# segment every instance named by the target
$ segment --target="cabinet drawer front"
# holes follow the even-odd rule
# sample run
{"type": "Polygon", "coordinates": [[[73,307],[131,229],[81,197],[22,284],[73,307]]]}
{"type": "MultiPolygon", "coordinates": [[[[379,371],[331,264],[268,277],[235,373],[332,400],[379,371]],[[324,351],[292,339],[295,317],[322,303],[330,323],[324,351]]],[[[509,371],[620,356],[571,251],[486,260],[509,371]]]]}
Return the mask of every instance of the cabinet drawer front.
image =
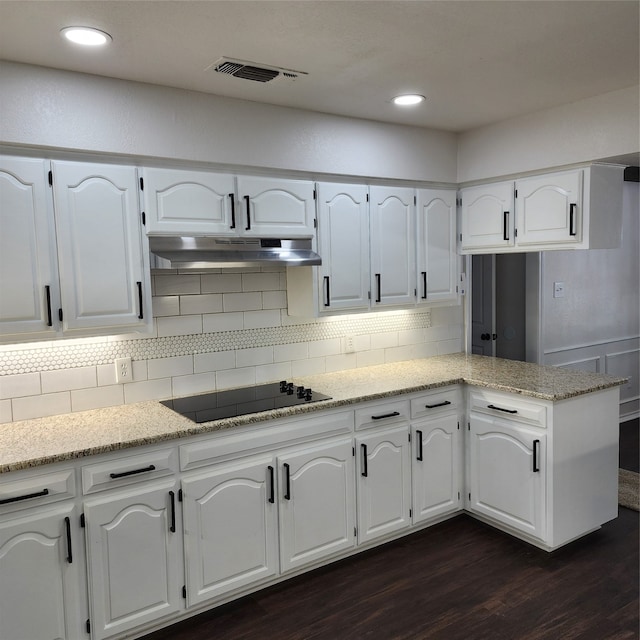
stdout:
{"type": "Polygon", "coordinates": [[[75,483],[75,474],[73,469],[67,469],[58,472],[24,477],[19,479],[0,483],[0,513],[46,504],[74,497],[76,492],[75,483]]]}
{"type": "Polygon", "coordinates": [[[433,416],[448,412],[459,410],[461,403],[459,388],[450,388],[436,392],[419,396],[411,400],[411,418],[413,419],[433,416]]]}
{"type": "Polygon", "coordinates": [[[110,460],[96,464],[86,466],[82,468],[82,485],[84,494],[89,494],[108,489],[125,486],[138,482],[173,474],[177,466],[177,454],[175,448],[158,451],[126,457],[117,456],[110,460]]]}
{"type": "Polygon", "coordinates": [[[395,400],[397,401],[375,403],[356,410],[355,413],[355,426],[356,430],[378,427],[408,421],[410,413],[410,405],[408,400],[395,400]]]}
{"type": "Polygon", "coordinates": [[[546,427],[546,406],[531,401],[523,400],[521,396],[481,391],[471,391],[469,397],[469,409],[473,412],[479,412],[515,421],[542,427],[546,427]]]}
{"type": "Polygon", "coordinates": [[[232,429],[222,434],[214,435],[207,439],[180,447],[180,466],[183,471],[202,467],[213,463],[240,457],[247,454],[270,450],[277,446],[291,445],[332,435],[351,433],[353,428],[353,411],[322,415],[318,417],[271,422],[271,426],[258,425],[245,428],[232,429]]]}

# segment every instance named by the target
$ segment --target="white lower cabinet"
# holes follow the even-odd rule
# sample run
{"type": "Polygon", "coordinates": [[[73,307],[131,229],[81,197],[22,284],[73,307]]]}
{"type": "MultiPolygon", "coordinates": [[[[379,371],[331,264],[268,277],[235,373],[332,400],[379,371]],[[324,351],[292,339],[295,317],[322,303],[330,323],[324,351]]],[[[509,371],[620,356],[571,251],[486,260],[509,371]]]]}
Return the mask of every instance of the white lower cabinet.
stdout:
{"type": "Polygon", "coordinates": [[[34,508],[14,513],[0,522],[0,637],[4,640],[75,640],[87,637],[84,624],[86,617],[82,604],[84,600],[81,594],[84,576],[84,565],[77,524],[80,518],[74,504],[62,503],[52,508],[34,508]]]}
{"type": "Polygon", "coordinates": [[[545,516],[546,457],[546,436],[542,430],[525,427],[499,419],[472,413],[469,424],[469,506],[471,510],[506,525],[510,528],[541,540],[546,539],[545,516]]]}
{"type": "Polygon", "coordinates": [[[459,419],[455,413],[412,425],[412,496],[413,500],[412,519],[414,524],[431,520],[461,509],[462,475],[461,470],[462,454],[459,419]]]}
{"type": "Polygon", "coordinates": [[[397,531],[409,526],[411,522],[411,486],[409,430],[407,425],[400,425],[356,437],[356,450],[358,477],[357,489],[358,511],[358,542],[364,543],[397,531]]]}
{"type": "Polygon", "coordinates": [[[277,456],[281,480],[279,489],[280,555],[281,572],[292,570],[355,546],[355,491],[353,446],[350,438],[330,442],[277,456]]]}
{"type": "Polygon", "coordinates": [[[91,633],[93,640],[112,637],[120,637],[127,631],[143,624],[155,621],[177,612],[183,607],[182,592],[182,540],[176,511],[178,486],[174,478],[132,486],[128,490],[110,492],[102,497],[87,500],[84,507],[88,569],[88,579],[91,615],[91,633]]]}
{"type": "Polygon", "coordinates": [[[236,463],[218,465],[205,473],[182,480],[187,607],[192,606],[218,597],[229,592],[276,575],[278,571],[278,537],[274,455],[250,456],[236,463]]]}

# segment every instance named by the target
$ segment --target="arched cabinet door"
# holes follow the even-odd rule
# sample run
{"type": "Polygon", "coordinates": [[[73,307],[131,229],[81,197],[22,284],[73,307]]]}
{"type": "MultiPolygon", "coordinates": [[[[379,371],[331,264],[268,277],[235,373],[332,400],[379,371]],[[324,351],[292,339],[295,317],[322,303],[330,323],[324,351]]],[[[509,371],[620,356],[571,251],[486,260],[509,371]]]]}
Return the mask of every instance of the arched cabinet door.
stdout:
{"type": "Polygon", "coordinates": [[[523,532],[540,539],[545,539],[546,434],[509,423],[500,419],[471,414],[469,433],[470,506],[471,510],[523,532]]]}

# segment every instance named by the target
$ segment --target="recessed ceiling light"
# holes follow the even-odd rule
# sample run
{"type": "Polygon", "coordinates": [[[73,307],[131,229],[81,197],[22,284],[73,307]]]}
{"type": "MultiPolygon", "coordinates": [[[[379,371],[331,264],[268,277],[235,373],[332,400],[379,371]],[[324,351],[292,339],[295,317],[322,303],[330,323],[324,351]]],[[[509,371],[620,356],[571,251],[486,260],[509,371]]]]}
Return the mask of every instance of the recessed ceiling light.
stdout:
{"type": "Polygon", "coordinates": [[[104,45],[111,41],[112,37],[107,33],[97,29],[89,27],[67,27],[61,30],[61,33],[65,38],[74,43],[87,46],[99,46],[104,45]]]}
{"type": "Polygon", "coordinates": [[[425,96],[416,94],[408,94],[402,95],[393,98],[393,103],[397,105],[406,106],[415,105],[425,101],[425,96]]]}

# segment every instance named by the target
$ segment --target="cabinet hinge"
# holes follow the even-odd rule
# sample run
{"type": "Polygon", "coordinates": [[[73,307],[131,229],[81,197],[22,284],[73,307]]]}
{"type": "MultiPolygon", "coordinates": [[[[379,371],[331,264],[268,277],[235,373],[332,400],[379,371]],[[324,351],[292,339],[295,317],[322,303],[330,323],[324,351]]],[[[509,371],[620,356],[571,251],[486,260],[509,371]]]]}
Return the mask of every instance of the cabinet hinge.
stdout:
{"type": "Polygon", "coordinates": [[[369,193],[367,193],[366,196],[366,202],[369,202],[369,193]]]}
{"type": "Polygon", "coordinates": [[[317,229],[318,225],[318,223],[317,218],[314,218],[314,228],[317,229]]]}
{"type": "Polygon", "coordinates": [[[414,205],[417,205],[417,197],[418,196],[414,195],[414,205]]]}
{"type": "Polygon", "coordinates": [[[142,225],[145,226],[146,226],[146,215],[144,211],[142,212],[141,213],[141,217],[142,225]]]}
{"type": "Polygon", "coordinates": [[[414,288],[414,297],[417,297],[417,290],[418,289],[414,288]]]}
{"type": "Polygon", "coordinates": [[[367,294],[368,299],[370,300],[371,298],[371,291],[368,291],[367,294]]]}
{"type": "Polygon", "coordinates": [[[470,502],[471,499],[471,493],[468,493],[468,498],[470,502]]]}
{"type": "Polygon", "coordinates": [[[459,235],[459,239],[461,243],[462,241],[463,236],[461,232],[459,235]]]}
{"type": "Polygon", "coordinates": [[[182,590],[182,596],[185,600],[187,596],[186,589],[186,585],[183,585],[182,590]]]}
{"type": "Polygon", "coordinates": [[[357,537],[357,529],[358,528],[354,527],[354,537],[357,537]]]}
{"type": "Polygon", "coordinates": [[[352,456],[355,457],[355,447],[352,447],[352,456]]]}
{"type": "Polygon", "coordinates": [[[514,189],[514,197],[517,198],[518,196],[518,190],[516,189],[514,189]]]}
{"type": "Polygon", "coordinates": [[[460,425],[459,420],[457,424],[457,428],[458,430],[460,429],[460,425]]]}
{"type": "Polygon", "coordinates": [[[63,320],[63,312],[62,308],[59,308],[58,313],[58,317],[60,322],[64,321],[63,320]]]}
{"type": "Polygon", "coordinates": [[[514,229],[514,237],[518,238],[517,237],[518,233],[517,234],[517,229],[518,228],[514,229]]]}
{"type": "Polygon", "coordinates": [[[91,631],[90,619],[87,619],[85,625],[86,633],[90,635],[91,631]]]}
{"type": "Polygon", "coordinates": [[[470,424],[468,421],[468,431],[470,431],[470,424]]]}
{"type": "Polygon", "coordinates": [[[143,178],[141,177],[139,178],[140,190],[143,191],[144,189],[144,185],[143,178]]]}
{"type": "Polygon", "coordinates": [[[52,186],[53,184],[53,175],[51,170],[49,170],[48,175],[48,182],[49,186],[52,186]]]}
{"type": "Polygon", "coordinates": [[[411,519],[412,515],[412,509],[410,509],[409,512],[409,516],[411,519]]]}
{"type": "Polygon", "coordinates": [[[85,528],[85,515],[83,512],[80,516],[80,526],[81,528],[85,528]]]}
{"type": "Polygon", "coordinates": [[[411,432],[409,432],[408,435],[408,441],[411,442],[411,432]]]}
{"type": "Polygon", "coordinates": [[[460,492],[457,492],[457,497],[459,501],[460,499],[460,492]]]}
{"type": "Polygon", "coordinates": [[[317,192],[315,188],[313,191],[313,199],[316,200],[317,198],[317,192]]]}
{"type": "Polygon", "coordinates": [[[178,494],[178,500],[179,502],[183,502],[183,490],[181,489],[179,489],[178,494]]]}

